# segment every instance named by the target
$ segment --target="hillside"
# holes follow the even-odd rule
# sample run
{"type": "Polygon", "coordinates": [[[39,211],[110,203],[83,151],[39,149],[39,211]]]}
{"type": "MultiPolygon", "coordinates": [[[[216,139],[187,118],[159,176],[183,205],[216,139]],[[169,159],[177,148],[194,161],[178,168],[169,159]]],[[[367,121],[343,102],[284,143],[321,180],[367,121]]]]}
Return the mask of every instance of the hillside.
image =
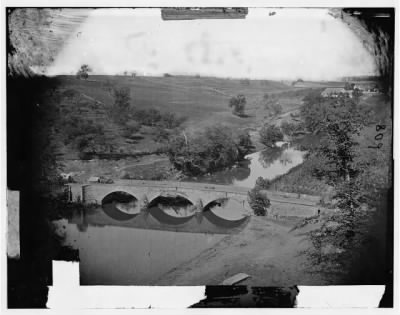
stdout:
{"type": "Polygon", "coordinates": [[[224,124],[239,128],[255,129],[271,117],[270,109],[266,108],[263,99],[264,94],[276,95],[282,107],[282,113],[291,111],[299,107],[305,94],[309,89],[296,88],[277,81],[246,80],[180,76],[166,77],[95,76],[90,76],[88,80],[80,80],[73,76],[59,76],[55,78],[57,82],[54,92],[48,101],[57,109],[58,117],[54,123],[55,131],[55,137],[59,151],[67,159],[76,158],[77,151],[73,143],[74,135],[70,143],[64,139],[71,125],[77,120],[99,126],[104,136],[103,142],[106,147],[103,151],[115,154],[131,154],[137,152],[153,152],[160,148],[161,144],[156,141],[156,128],[142,126],[134,136],[127,138],[121,124],[117,124],[111,117],[114,102],[113,89],[129,88],[131,108],[138,110],[154,108],[163,113],[170,113],[187,118],[183,125],[187,132],[195,132],[211,125],[224,124]],[[233,115],[228,105],[231,97],[242,93],[246,98],[246,116],[240,117],[233,115]]]}
{"type": "Polygon", "coordinates": [[[238,94],[245,94],[247,101],[247,106],[250,114],[256,109],[258,102],[265,93],[275,93],[295,89],[282,83],[271,81],[247,81],[212,78],[178,77],[140,77],[118,76],[90,76],[89,80],[78,80],[72,76],[59,76],[59,88],[65,90],[73,90],[88,96],[109,106],[114,102],[111,93],[113,88],[119,88],[126,87],[130,89],[131,102],[133,106],[139,109],[148,108],[155,108],[167,112],[174,112],[188,117],[187,125],[197,124],[206,119],[220,121],[222,116],[229,123],[243,125],[243,119],[232,116],[228,104],[230,98],[238,94]],[[209,115],[216,112],[217,116],[209,115]]]}

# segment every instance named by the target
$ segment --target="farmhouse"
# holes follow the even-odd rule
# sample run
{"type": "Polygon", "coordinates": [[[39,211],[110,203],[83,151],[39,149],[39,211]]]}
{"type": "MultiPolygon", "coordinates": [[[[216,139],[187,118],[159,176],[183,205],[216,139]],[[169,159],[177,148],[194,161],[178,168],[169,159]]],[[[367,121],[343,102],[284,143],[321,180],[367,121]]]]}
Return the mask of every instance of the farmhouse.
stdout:
{"type": "Polygon", "coordinates": [[[322,97],[337,97],[341,94],[346,94],[352,97],[352,91],[350,90],[346,90],[343,88],[326,88],[321,94],[322,97]]]}

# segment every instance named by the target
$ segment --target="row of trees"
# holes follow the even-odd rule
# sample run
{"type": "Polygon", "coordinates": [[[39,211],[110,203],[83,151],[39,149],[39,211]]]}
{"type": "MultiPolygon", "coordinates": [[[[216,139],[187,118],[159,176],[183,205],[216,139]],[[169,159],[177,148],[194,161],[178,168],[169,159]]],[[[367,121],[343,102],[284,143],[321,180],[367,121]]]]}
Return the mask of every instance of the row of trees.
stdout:
{"type": "MultiPolygon", "coordinates": [[[[262,101],[265,109],[269,110],[271,116],[272,115],[278,115],[282,113],[282,106],[280,105],[278,97],[274,94],[270,95],[266,93],[263,97],[262,101]]],[[[238,94],[238,95],[230,98],[229,102],[229,106],[232,110],[232,114],[239,116],[244,116],[245,114],[245,109],[247,102],[246,97],[242,94],[238,94]]]]}
{"type": "MultiPolygon", "coordinates": [[[[362,130],[371,123],[371,116],[368,110],[359,104],[359,99],[342,95],[337,98],[324,100],[314,95],[307,98],[301,112],[308,130],[316,132],[321,136],[320,145],[310,155],[320,162],[314,166],[314,175],[325,180],[328,184],[334,187],[335,195],[334,194],[335,206],[338,211],[329,215],[323,220],[321,228],[310,232],[310,238],[315,247],[310,256],[315,258],[318,263],[333,263],[340,268],[352,261],[353,253],[362,251],[371,237],[375,232],[371,229],[384,213],[365,211],[366,208],[374,208],[384,212],[387,210],[378,207],[390,185],[389,180],[390,151],[389,147],[366,148],[365,144],[360,142],[362,130]],[[327,258],[323,253],[322,248],[329,244],[336,250],[327,258]]],[[[386,131],[386,122],[383,126],[378,124],[377,129],[386,131]]]]}

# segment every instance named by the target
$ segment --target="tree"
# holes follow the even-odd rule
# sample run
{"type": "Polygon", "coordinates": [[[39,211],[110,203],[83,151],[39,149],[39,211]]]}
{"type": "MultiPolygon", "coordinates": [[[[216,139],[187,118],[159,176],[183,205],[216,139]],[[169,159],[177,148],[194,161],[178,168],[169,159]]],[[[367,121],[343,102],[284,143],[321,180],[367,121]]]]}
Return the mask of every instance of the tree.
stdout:
{"type": "Polygon", "coordinates": [[[267,211],[270,206],[270,201],[265,190],[261,190],[257,186],[248,192],[248,201],[250,206],[253,210],[255,215],[258,216],[263,216],[267,215],[267,211]]]}
{"type": "Polygon", "coordinates": [[[318,133],[321,128],[329,110],[330,105],[333,101],[331,99],[327,99],[322,97],[320,91],[312,91],[306,95],[303,100],[303,104],[300,110],[300,114],[304,121],[305,126],[307,130],[314,133],[318,133]]]}
{"type": "Polygon", "coordinates": [[[329,167],[329,171],[326,175],[332,183],[337,183],[341,181],[348,181],[357,175],[357,169],[354,163],[356,153],[355,149],[358,144],[355,138],[356,135],[360,135],[360,131],[364,126],[368,117],[353,100],[345,96],[341,96],[332,103],[327,114],[322,122],[323,137],[318,151],[327,159],[327,163],[329,167]]]}
{"type": "Polygon", "coordinates": [[[340,211],[330,216],[326,222],[333,222],[336,227],[333,233],[325,232],[324,224],[318,234],[310,235],[315,239],[319,239],[323,238],[336,246],[347,250],[353,247],[355,236],[361,232],[360,227],[365,217],[365,212],[360,209],[365,196],[361,188],[359,177],[365,167],[366,166],[357,161],[357,156],[361,154],[358,150],[358,143],[356,138],[365,124],[366,119],[365,112],[351,99],[344,95],[337,98],[331,105],[328,113],[322,122],[323,126],[322,130],[323,136],[320,142],[320,145],[316,152],[323,162],[316,166],[316,171],[326,179],[328,183],[334,187],[336,192],[334,197],[337,201],[336,206],[340,211]]]}
{"type": "Polygon", "coordinates": [[[76,75],[78,79],[88,79],[89,75],[87,74],[93,70],[86,64],[83,64],[78,71],[76,75]]]}
{"type": "Polygon", "coordinates": [[[250,149],[249,137],[238,131],[221,125],[206,128],[202,133],[187,135],[183,133],[171,138],[167,150],[167,154],[172,164],[179,170],[188,175],[198,175],[222,169],[226,167],[231,166],[248,154],[250,149]]]}
{"type": "Polygon", "coordinates": [[[124,87],[122,88],[116,88],[113,90],[114,104],[112,108],[112,115],[117,122],[124,123],[129,118],[128,115],[128,111],[130,107],[130,92],[129,88],[124,87]]]}
{"type": "Polygon", "coordinates": [[[261,143],[265,145],[266,146],[273,147],[277,141],[282,141],[284,137],[283,133],[281,132],[280,128],[274,125],[264,125],[260,131],[259,134],[261,143]]]}
{"type": "Polygon", "coordinates": [[[254,148],[254,146],[252,143],[250,135],[247,131],[241,130],[236,132],[238,133],[237,134],[235,138],[235,141],[239,155],[240,160],[241,159],[251,152],[254,148]]]}
{"type": "MultiPolygon", "coordinates": [[[[349,280],[353,265],[358,274],[366,274],[359,271],[364,258],[359,254],[366,253],[363,257],[381,257],[378,243],[385,239],[386,229],[381,227],[387,223],[385,217],[387,209],[387,191],[390,186],[390,177],[391,158],[390,145],[383,144],[382,148],[369,148],[359,145],[365,137],[374,138],[366,133],[361,134],[362,129],[367,125],[370,114],[353,99],[342,95],[330,102],[320,123],[322,139],[318,148],[315,153],[316,158],[313,166],[319,174],[334,188],[333,205],[336,211],[325,215],[319,219],[321,223],[321,227],[310,232],[309,236],[313,246],[309,251],[310,258],[317,258],[316,263],[326,263],[328,268],[334,272],[338,271],[346,273],[345,277],[349,280]],[[330,251],[323,250],[328,248],[334,249],[330,251]],[[368,211],[368,209],[376,209],[376,211],[368,211]],[[385,233],[380,235],[382,229],[385,233]]],[[[389,130],[390,124],[385,121],[386,126],[389,130]]],[[[377,261],[380,267],[381,262],[377,261]]],[[[373,269],[369,266],[369,270],[373,269]]]]}
{"type": "Polygon", "coordinates": [[[355,86],[355,84],[350,82],[346,82],[344,88],[346,90],[353,90],[355,86]]]}
{"type": "Polygon", "coordinates": [[[232,97],[229,102],[229,107],[232,108],[232,113],[236,115],[240,116],[244,115],[244,112],[246,104],[246,99],[244,95],[243,94],[239,94],[235,97],[232,97]]]}
{"type": "Polygon", "coordinates": [[[260,189],[269,189],[271,185],[271,181],[260,176],[261,177],[258,177],[256,181],[255,186],[256,187],[260,189]]]}
{"type": "Polygon", "coordinates": [[[360,103],[359,102],[363,94],[362,90],[361,90],[357,88],[356,87],[353,91],[353,95],[352,93],[353,98],[356,103],[360,103]]]}

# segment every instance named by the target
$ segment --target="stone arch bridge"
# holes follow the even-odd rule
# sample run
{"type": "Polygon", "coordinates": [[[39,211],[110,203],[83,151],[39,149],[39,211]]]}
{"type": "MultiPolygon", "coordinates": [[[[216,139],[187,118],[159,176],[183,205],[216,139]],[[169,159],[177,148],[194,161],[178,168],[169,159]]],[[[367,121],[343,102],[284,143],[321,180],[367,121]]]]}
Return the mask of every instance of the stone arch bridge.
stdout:
{"type": "MultiPolygon", "coordinates": [[[[104,198],[111,193],[119,191],[129,193],[137,199],[141,208],[160,196],[167,197],[184,197],[196,206],[196,211],[200,212],[204,210],[207,205],[216,200],[223,198],[228,198],[243,204],[244,214],[249,215],[253,213],[248,203],[247,198],[248,188],[224,185],[220,185],[201,183],[162,181],[128,180],[118,180],[111,184],[90,183],[84,184],[79,184],[75,183],[69,184],[69,197],[70,201],[81,201],[85,203],[94,203],[101,204],[104,198]]],[[[275,213],[286,216],[310,216],[316,214],[319,208],[318,205],[320,198],[315,196],[293,194],[274,191],[266,191],[271,203],[270,213],[275,213]]]]}

